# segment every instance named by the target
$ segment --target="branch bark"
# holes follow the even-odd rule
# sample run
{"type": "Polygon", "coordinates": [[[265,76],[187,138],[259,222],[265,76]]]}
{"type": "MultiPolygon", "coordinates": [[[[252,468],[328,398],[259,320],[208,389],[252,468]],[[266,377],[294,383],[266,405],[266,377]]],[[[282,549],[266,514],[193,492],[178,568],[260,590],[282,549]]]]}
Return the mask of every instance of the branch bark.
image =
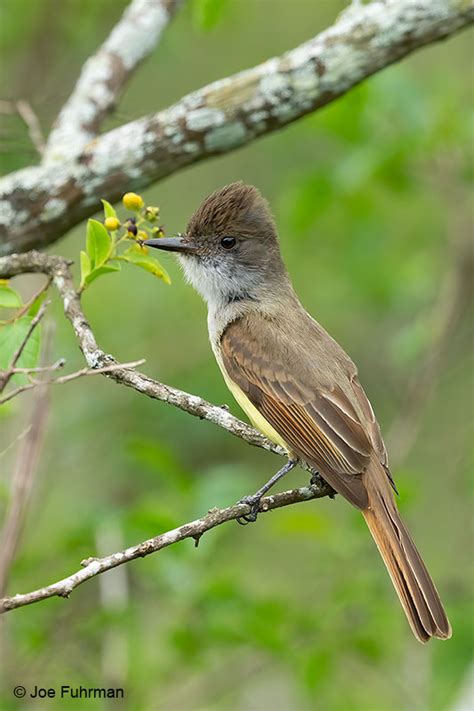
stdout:
{"type": "Polygon", "coordinates": [[[368,77],[425,45],[449,37],[474,21],[474,4],[471,0],[375,0],[367,5],[353,4],[324,32],[282,56],[209,85],[184,97],[174,105],[157,113],[123,125],[105,134],[86,146],[82,142],[81,153],[60,161],[48,162],[16,172],[0,181],[0,255],[48,245],[58,239],[70,228],[99,209],[98,195],[114,202],[130,188],[142,188],[191,164],[234,149],[272,132],[334,100],[368,77]]]}
{"type": "Polygon", "coordinates": [[[44,163],[57,162],[80,153],[82,149],[96,137],[105,118],[114,108],[122,90],[132,74],[148,55],[154,50],[170,20],[181,4],[180,0],[133,0],[126,9],[122,17],[99,50],[85,64],[73,92],[61,110],[48,139],[44,152],[44,163]]]}
{"type": "MultiPolygon", "coordinates": [[[[100,558],[90,558],[82,561],[82,569],[67,577],[55,583],[28,593],[20,594],[0,599],[0,614],[7,611],[57,596],[67,598],[73,590],[84,582],[100,574],[137,558],[144,557],[187,538],[194,538],[197,544],[204,533],[221,524],[242,517],[250,512],[250,507],[246,504],[237,504],[224,509],[211,509],[205,516],[119,552],[100,558]]],[[[284,492],[263,498],[260,505],[260,511],[264,512],[285,506],[327,496],[327,487],[313,484],[309,487],[304,487],[284,492]]]]}

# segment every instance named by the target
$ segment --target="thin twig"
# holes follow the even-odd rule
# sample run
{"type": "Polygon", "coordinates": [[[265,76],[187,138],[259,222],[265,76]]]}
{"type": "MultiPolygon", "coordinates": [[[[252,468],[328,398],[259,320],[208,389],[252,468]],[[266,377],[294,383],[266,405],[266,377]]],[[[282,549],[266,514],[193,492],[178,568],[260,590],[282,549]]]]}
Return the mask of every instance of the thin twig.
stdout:
{"type": "Polygon", "coordinates": [[[52,278],[48,277],[47,279],[38,291],[34,293],[32,297],[9,319],[2,323],[7,324],[11,323],[20,318],[27,313],[33,304],[42,294],[48,290],[52,282],[52,278]]]}
{"type": "MultiPolygon", "coordinates": [[[[85,368],[70,374],[56,378],[40,381],[32,379],[29,383],[23,385],[11,391],[0,400],[0,405],[4,404],[23,392],[30,390],[46,382],[49,385],[64,384],[84,376],[88,376],[103,373],[109,373],[122,368],[133,368],[144,363],[146,359],[142,359],[128,363],[120,363],[114,364],[100,368],[85,368]]],[[[14,369],[13,374],[31,371],[35,371],[44,372],[54,370],[54,366],[34,369],[14,369]]]]}
{"type": "Polygon", "coordinates": [[[13,373],[17,363],[22,354],[27,343],[33,332],[43,318],[50,301],[45,301],[40,307],[37,314],[33,318],[30,323],[28,329],[22,342],[19,346],[17,350],[14,354],[12,358],[10,368],[13,373]]]}
{"type": "Polygon", "coordinates": [[[16,388],[12,390],[0,399],[0,406],[10,401],[22,393],[30,390],[37,387],[37,383],[30,383],[25,384],[16,388]]]}
{"type": "Polygon", "coordinates": [[[97,368],[84,368],[74,373],[63,376],[54,380],[57,384],[62,384],[83,376],[88,376],[90,375],[111,373],[122,368],[133,369],[136,367],[145,363],[145,358],[127,363],[119,363],[97,368]]]}
{"type": "MultiPolygon", "coordinates": [[[[224,509],[211,509],[207,515],[128,548],[101,558],[90,558],[82,561],[82,569],[67,577],[55,583],[30,592],[0,599],[0,614],[14,609],[56,596],[68,598],[73,590],[84,582],[104,572],[138,558],[147,556],[173,544],[188,538],[198,539],[206,532],[219,525],[242,517],[250,512],[250,507],[246,504],[238,504],[224,509]]],[[[279,493],[262,499],[260,506],[260,511],[265,512],[278,508],[313,499],[321,498],[327,495],[327,488],[323,486],[312,485],[279,493]]]]}
{"type": "Polygon", "coordinates": [[[30,140],[41,157],[45,149],[45,143],[39,120],[31,105],[25,100],[12,101],[0,100],[0,114],[10,114],[8,115],[18,114],[27,127],[30,140]]]}
{"type": "Polygon", "coordinates": [[[10,365],[7,370],[0,374],[0,393],[3,392],[10,379],[14,374],[16,364],[21,356],[27,343],[33,332],[40,322],[43,317],[50,302],[46,300],[40,307],[37,313],[30,323],[24,338],[13,355],[10,365]]]}
{"type": "Polygon", "coordinates": [[[27,127],[30,139],[40,156],[43,155],[45,148],[45,142],[38,117],[29,103],[24,100],[18,100],[15,104],[18,113],[23,120],[27,127]]]}
{"type": "Polygon", "coordinates": [[[59,358],[56,362],[49,366],[43,366],[28,368],[20,368],[16,367],[14,370],[14,374],[23,374],[28,375],[33,373],[52,372],[56,371],[63,368],[66,362],[65,358],[59,358]]]}

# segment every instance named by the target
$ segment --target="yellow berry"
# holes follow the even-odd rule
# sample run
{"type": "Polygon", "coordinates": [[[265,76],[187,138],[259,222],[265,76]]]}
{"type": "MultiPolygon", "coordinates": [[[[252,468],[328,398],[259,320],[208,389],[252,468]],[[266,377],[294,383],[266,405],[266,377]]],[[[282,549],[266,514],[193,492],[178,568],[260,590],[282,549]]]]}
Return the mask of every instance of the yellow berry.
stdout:
{"type": "Polygon", "coordinates": [[[147,206],[145,212],[145,219],[149,222],[154,222],[158,219],[159,211],[159,207],[149,206],[147,206]]]}
{"type": "Polygon", "coordinates": [[[104,224],[105,228],[109,231],[113,231],[117,230],[120,226],[120,221],[115,217],[107,217],[104,222],[104,224]]]}
{"type": "Polygon", "coordinates": [[[137,211],[144,207],[144,202],[142,197],[135,193],[131,192],[125,194],[122,199],[123,204],[126,209],[131,210],[137,211]]]}

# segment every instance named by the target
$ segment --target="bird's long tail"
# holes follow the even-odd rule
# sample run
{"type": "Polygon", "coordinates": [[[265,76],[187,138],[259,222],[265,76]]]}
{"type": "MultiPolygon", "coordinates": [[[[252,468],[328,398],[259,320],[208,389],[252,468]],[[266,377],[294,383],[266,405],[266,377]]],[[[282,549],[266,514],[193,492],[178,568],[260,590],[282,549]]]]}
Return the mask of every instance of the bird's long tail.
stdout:
{"type": "Polygon", "coordinates": [[[362,512],[376,544],[383,559],[414,634],[420,642],[425,643],[432,637],[447,639],[451,637],[451,627],[434,584],[414,543],[398,512],[384,472],[378,463],[372,462],[365,478],[369,501],[369,507],[362,512]]]}

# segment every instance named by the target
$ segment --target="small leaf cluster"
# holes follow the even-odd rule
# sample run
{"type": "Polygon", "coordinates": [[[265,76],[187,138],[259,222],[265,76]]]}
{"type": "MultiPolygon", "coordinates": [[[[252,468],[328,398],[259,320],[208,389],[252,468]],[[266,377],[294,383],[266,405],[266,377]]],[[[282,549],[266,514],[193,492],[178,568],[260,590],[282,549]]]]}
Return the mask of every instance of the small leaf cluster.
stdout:
{"type": "Polygon", "coordinates": [[[96,279],[104,274],[119,271],[123,262],[131,264],[145,270],[169,284],[170,278],[158,259],[150,255],[144,241],[150,238],[162,237],[164,233],[163,226],[156,224],[159,216],[159,208],[145,205],[143,198],[135,193],[126,193],[122,199],[123,206],[130,214],[121,221],[116,211],[108,201],[102,200],[104,212],[104,221],[89,219],[87,224],[86,241],[86,250],[80,253],[81,280],[79,290],[81,292],[96,279]]]}

